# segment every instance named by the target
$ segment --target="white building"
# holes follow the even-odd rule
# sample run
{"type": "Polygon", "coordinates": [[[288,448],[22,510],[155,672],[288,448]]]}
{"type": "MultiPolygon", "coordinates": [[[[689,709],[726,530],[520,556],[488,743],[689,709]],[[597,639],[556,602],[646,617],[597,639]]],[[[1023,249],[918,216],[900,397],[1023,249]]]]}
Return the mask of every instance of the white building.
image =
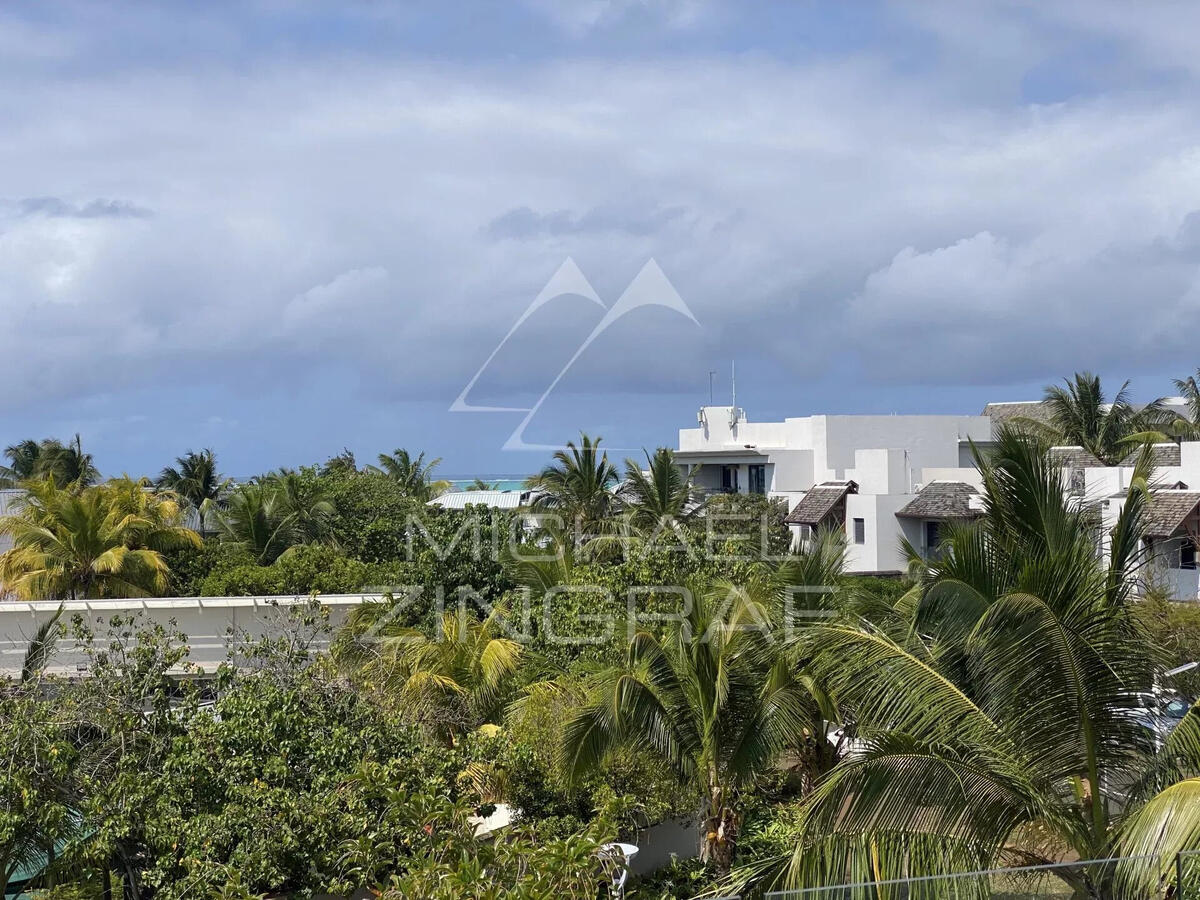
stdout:
{"type": "MultiPolygon", "coordinates": [[[[968,485],[977,484],[977,476],[964,480],[962,473],[971,468],[970,442],[988,443],[992,436],[992,420],[987,416],[911,415],[816,415],[769,423],[750,422],[741,408],[712,406],[700,409],[697,428],[681,429],[676,457],[703,491],[756,493],[785,499],[791,511],[787,520],[800,540],[814,527],[844,527],[848,542],[848,567],[851,572],[900,573],[906,568],[900,537],[906,536],[920,548],[927,536],[936,539],[936,527],[928,526],[947,510],[931,501],[909,509],[923,487],[945,479],[968,485]]],[[[964,495],[962,487],[940,494],[964,495]]],[[[957,505],[948,511],[957,515],[957,505]]]]}
{"type": "MultiPolygon", "coordinates": [[[[680,430],[678,460],[702,491],[756,493],[785,499],[789,508],[788,522],[799,542],[819,526],[844,529],[848,544],[847,569],[855,573],[901,573],[906,568],[905,541],[925,556],[935,551],[947,522],[970,520],[982,514],[981,483],[970,445],[988,446],[995,427],[1021,419],[1045,420],[1044,406],[1036,401],[988,404],[980,416],[810,416],[773,423],[750,423],[743,410],[730,407],[702,407],[698,427],[680,430]]],[[[1154,446],[1154,494],[1143,521],[1150,562],[1144,569],[1145,582],[1169,590],[1177,599],[1196,599],[1200,594],[1197,547],[1200,543],[1200,442],[1185,441],[1154,446]]],[[[1101,541],[1098,552],[1107,552],[1107,536],[1123,505],[1135,469],[1132,457],[1110,467],[1077,447],[1056,447],[1050,452],[1063,469],[1067,492],[1098,511],[1101,541]]]]}
{"type": "MultiPolygon", "coordinates": [[[[184,597],[68,600],[62,604],[63,633],[46,669],[51,673],[70,676],[86,674],[88,658],[83,647],[70,636],[72,620],[78,615],[96,636],[101,647],[113,616],[136,617],[147,626],[159,624],[169,631],[186,633],[189,651],[188,664],[213,673],[229,656],[231,643],[235,638],[256,640],[264,636],[277,636],[294,626],[289,623],[289,609],[309,603],[309,596],[237,597],[184,597]]],[[[59,604],[49,601],[0,601],[0,678],[19,675],[32,636],[58,610],[59,604]]],[[[381,594],[357,594],[353,595],[321,595],[318,599],[329,611],[328,623],[331,633],[343,624],[349,611],[364,603],[383,600],[381,594]]],[[[323,651],[328,645],[328,634],[315,634],[311,648],[323,651]]]]}

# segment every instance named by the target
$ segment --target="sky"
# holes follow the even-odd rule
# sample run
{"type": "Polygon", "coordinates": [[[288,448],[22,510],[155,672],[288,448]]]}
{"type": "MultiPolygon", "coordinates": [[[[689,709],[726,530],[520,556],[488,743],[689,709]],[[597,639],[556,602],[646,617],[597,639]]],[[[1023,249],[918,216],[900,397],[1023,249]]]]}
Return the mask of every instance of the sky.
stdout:
{"type": "Polygon", "coordinates": [[[362,463],[399,446],[441,457],[445,477],[530,473],[549,451],[504,449],[515,443],[555,447],[585,429],[619,454],[671,444],[709,398],[728,404],[735,363],[737,402],[754,422],[821,413],[978,413],[986,401],[1031,399],[1077,369],[1100,372],[1111,392],[1129,378],[1136,398],[1153,399],[1200,365],[1200,5],[1168,2],[725,2],[721,0],[524,0],[441,3],[320,2],[100,3],[89,1],[0,5],[0,442],[79,433],[104,473],[153,474],[189,448],[211,447],[232,476],[319,462],[348,447],[362,463]],[[463,404],[522,411],[450,411],[477,373],[463,404]]]}

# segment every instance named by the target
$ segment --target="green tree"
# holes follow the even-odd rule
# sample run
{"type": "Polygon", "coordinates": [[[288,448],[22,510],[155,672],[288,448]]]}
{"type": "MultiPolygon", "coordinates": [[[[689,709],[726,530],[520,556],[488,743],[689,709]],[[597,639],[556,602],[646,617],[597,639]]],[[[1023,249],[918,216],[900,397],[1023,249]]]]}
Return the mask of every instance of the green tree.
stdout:
{"type": "Polygon", "coordinates": [[[1163,407],[1164,418],[1166,419],[1166,429],[1173,435],[1187,439],[1195,439],[1200,436],[1200,382],[1196,379],[1200,378],[1200,368],[1195,373],[1183,379],[1174,379],[1173,383],[1178,395],[1185,401],[1183,414],[1168,411],[1167,407],[1163,407]]]}
{"type": "Polygon", "coordinates": [[[307,481],[298,473],[285,472],[237,488],[229,496],[225,509],[219,513],[221,539],[243,547],[259,564],[270,565],[291,547],[322,540],[328,533],[329,522],[334,513],[334,507],[320,487],[307,481]]]}
{"type": "Polygon", "coordinates": [[[41,454],[42,446],[38,441],[27,439],[5,448],[4,455],[8,460],[8,464],[0,467],[0,487],[12,487],[23,481],[35,478],[39,470],[39,459],[41,454]]]}
{"type": "Polygon", "coordinates": [[[189,450],[186,454],[176,459],[176,465],[165,467],[156,481],[157,487],[171,491],[197,512],[200,534],[206,533],[205,520],[210,511],[219,508],[232,485],[232,480],[220,476],[214,452],[209,448],[198,452],[189,450]]]}
{"type": "Polygon", "coordinates": [[[1049,413],[1048,423],[1036,422],[1025,423],[1041,435],[1059,444],[1078,446],[1108,465],[1116,465],[1136,451],[1136,444],[1148,441],[1162,441],[1167,439],[1160,429],[1164,424],[1162,411],[1156,402],[1139,411],[1129,400],[1128,381],[1124,383],[1110,402],[1105,396],[1099,377],[1089,372],[1076,374],[1062,386],[1051,385],[1046,388],[1043,402],[1049,413]]]}
{"type": "Polygon", "coordinates": [[[9,465],[0,467],[0,487],[10,487],[27,480],[42,480],[53,478],[61,487],[74,486],[78,488],[92,486],[99,478],[99,473],[94,465],[92,456],[82,450],[80,435],[76,434],[71,442],[65,445],[54,439],[44,439],[40,442],[25,440],[6,448],[5,454],[9,461],[9,465]]]}
{"type": "Polygon", "coordinates": [[[658,531],[665,527],[675,527],[692,519],[699,513],[701,506],[696,501],[693,484],[695,472],[684,475],[670,448],[658,448],[653,456],[646,454],[648,468],[645,472],[635,460],[627,459],[625,463],[625,478],[618,492],[621,500],[626,504],[631,524],[641,531],[658,531]]]}
{"type": "Polygon", "coordinates": [[[441,480],[435,481],[432,477],[432,472],[441,462],[440,457],[425,463],[424,452],[413,458],[406,449],[398,448],[391,454],[379,454],[378,458],[380,470],[402,487],[405,494],[413,499],[423,503],[436,497],[448,489],[449,483],[441,480]]]}
{"type": "Polygon", "coordinates": [[[26,599],[60,599],[80,597],[141,596],[166,592],[168,569],[162,552],[184,546],[199,547],[199,536],[182,525],[178,504],[168,496],[153,496],[140,482],[124,479],[81,490],[61,489],[55,479],[26,482],[27,493],[15,514],[0,519],[0,533],[12,538],[14,546],[0,556],[0,585],[26,599]]]}
{"type": "Polygon", "coordinates": [[[694,592],[691,602],[663,637],[641,630],[629,643],[624,664],[601,672],[591,680],[588,699],[567,724],[560,756],[569,778],[577,779],[597,769],[611,750],[624,745],[655,754],[671,767],[681,782],[693,786],[701,796],[700,848],[702,858],[714,864],[719,875],[727,874],[733,862],[742,821],[741,796],[772,763],[777,753],[802,733],[819,727],[814,698],[789,661],[776,651],[772,629],[779,620],[769,604],[727,584],[720,589],[694,592]]]}
{"type": "Polygon", "coordinates": [[[536,491],[531,505],[533,509],[555,513],[565,519],[564,528],[571,529],[577,521],[585,534],[601,531],[618,504],[614,488],[618,480],[617,471],[599,447],[601,440],[581,433],[579,445],[569,441],[565,449],[554,452],[554,461],[526,481],[526,487],[536,491]]]}
{"type": "MultiPolygon", "coordinates": [[[[1200,764],[1188,739],[1200,721],[1189,716],[1177,745],[1156,756],[1153,739],[1130,711],[1138,695],[1151,689],[1155,660],[1132,612],[1150,454],[1141,453],[1132,484],[1109,537],[1108,560],[1096,557],[1094,510],[1070,502],[1062,474],[1037,438],[1004,428],[987,454],[976,453],[984,490],[985,516],[948,532],[940,559],[926,563],[919,585],[893,611],[908,627],[864,619],[817,625],[805,634],[814,659],[808,670],[853,716],[852,723],[865,748],[838,763],[821,783],[805,808],[788,879],[791,885],[845,883],[990,868],[1014,859],[1029,862],[1103,858],[1126,846],[1146,847],[1153,814],[1140,818],[1140,802],[1124,789],[1171,761],[1188,770],[1200,764]]],[[[1064,874],[1081,893],[1104,896],[1106,875],[1081,869],[1064,874]]]]}
{"type": "Polygon", "coordinates": [[[469,491],[480,491],[495,490],[497,485],[477,477],[472,482],[466,489],[469,491]]]}
{"type": "Polygon", "coordinates": [[[516,640],[503,636],[503,611],[496,609],[481,621],[472,621],[455,613],[444,614],[437,623],[432,637],[396,618],[394,607],[388,604],[367,604],[354,609],[349,618],[344,636],[335,644],[335,657],[360,669],[367,682],[379,687],[416,721],[429,727],[446,742],[487,722],[497,722],[515,686],[513,679],[524,657],[524,648],[516,640]]]}
{"type": "Polygon", "coordinates": [[[0,750],[8,764],[0,768],[0,896],[6,896],[11,879],[33,876],[54,857],[55,847],[73,836],[77,829],[77,815],[73,809],[76,793],[74,771],[80,757],[72,736],[68,702],[46,696],[37,682],[0,690],[0,750]]]}
{"type": "Polygon", "coordinates": [[[328,476],[333,475],[345,476],[358,474],[358,468],[355,456],[351,450],[345,448],[340,453],[332,457],[323,464],[320,469],[320,474],[328,476]]]}

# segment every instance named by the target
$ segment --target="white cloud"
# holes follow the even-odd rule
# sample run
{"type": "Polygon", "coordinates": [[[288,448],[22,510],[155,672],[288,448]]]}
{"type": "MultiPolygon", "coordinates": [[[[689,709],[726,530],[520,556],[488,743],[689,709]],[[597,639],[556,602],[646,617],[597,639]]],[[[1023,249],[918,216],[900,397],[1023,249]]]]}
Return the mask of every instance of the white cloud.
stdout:
{"type": "MultiPolygon", "coordinates": [[[[1022,46],[1020,20],[1010,16],[985,100],[943,68],[900,69],[882,51],[787,63],[762,56],[696,55],[634,61],[601,58],[471,66],[409,58],[271,59],[254,66],[99,70],[85,79],[37,75],[7,94],[0,158],[0,301],[0,358],[15,360],[4,405],[89,394],[103,371],[106,389],[193,379],[243,378],[249,366],[263,385],[293,379],[296,349],[308,350],[303,369],[314,378],[328,365],[353,369],[375,391],[448,403],[564,257],[571,254],[610,303],[649,256],[657,259],[704,326],[699,334],[673,332],[670,323],[607,350],[629,364],[596,368],[595,390],[652,382],[672,389],[734,355],[765,355],[785,381],[860,361],[869,377],[892,382],[1029,381],[1060,375],[1076,365],[1169,374],[1192,365],[1180,332],[1195,321],[1196,260],[1176,249],[1178,229],[1200,204],[1200,122],[1193,84],[1118,94],[1088,94],[1045,105],[1019,100],[1020,73],[1065,40],[1043,35],[1022,46]],[[103,197],[153,216],[17,215],[22,198],[55,198],[76,213],[103,197]],[[1153,322],[1154,310],[1172,310],[1171,328],[1153,322]]],[[[629,4],[585,3],[561,13],[587,29],[638,11],[629,4]]],[[[969,21],[959,20],[939,38],[960,48],[982,39],[969,21]]],[[[530,358],[511,382],[537,390],[543,370],[530,358]]],[[[689,22],[686,3],[653,10],[666,24],[689,22]]]]}

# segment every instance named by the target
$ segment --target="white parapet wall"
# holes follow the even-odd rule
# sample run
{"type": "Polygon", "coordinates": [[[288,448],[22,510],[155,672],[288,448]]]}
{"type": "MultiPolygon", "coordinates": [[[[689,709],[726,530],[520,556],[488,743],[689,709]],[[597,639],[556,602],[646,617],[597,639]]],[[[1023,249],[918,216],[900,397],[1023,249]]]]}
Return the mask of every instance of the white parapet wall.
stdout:
{"type": "MultiPolygon", "coordinates": [[[[48,673],[70,676],[86,674],[88,656],[69,633],[77,615],[94,634],[97,647],[104,647],[113,617],[134,617],[147,625],[159,624],[170,631],[188,635],[189,664],[210,673],[228,659],[232,634],[251,639],[282,634],[296,618],[288,612],[311,602],[309,595],[296,596],[143,598],[74,600],[63,603],[63,633],[47,668],[48,673]]],[[[0,601],[0,677],[19,675],[31,639],[59,607],[53,602],[0,601]]],[[[328,624],[333,631],[344,622],[348,611],[364,603],[382,600],[383,594],[355,594],[351,595],[318,595],[316,599],[328,610],[328,624]]],[[[315,639],[314,647],[322,650],[328,643],[328,636],[315,639]]]]}

